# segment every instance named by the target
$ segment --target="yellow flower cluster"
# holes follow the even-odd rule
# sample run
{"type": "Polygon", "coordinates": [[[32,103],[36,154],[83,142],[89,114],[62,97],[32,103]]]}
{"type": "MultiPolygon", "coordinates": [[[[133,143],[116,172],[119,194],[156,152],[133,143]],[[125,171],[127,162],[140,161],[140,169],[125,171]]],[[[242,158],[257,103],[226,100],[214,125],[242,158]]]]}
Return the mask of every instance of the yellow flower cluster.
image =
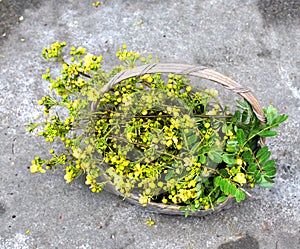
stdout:
{"type": "Polygon", "coordinates": [[[140,79],[144,80],[149,83],[152,83],[153,82],[153,78],[152,75],[148,74],[146,74],[142,76],[141,75],[140,79]]]}
{"type": "Polygon", "coordinates": [[[92,3],[92,6],[97,7],[102,4],[101,3],[100,1],[95,1],[97,2],[92,3]]]}
{"type": "Polygon", "coordinates": [[[62,55],[62,48],[66,46],[66,42],[62,42],[60,43],[56,42],[52,44],[51,43],[50,48],[47,48],[43,49],[42,54],[43,57],[47,60],[51,59],[52,58],[60,58],[62,55]]]}
{"type": "Polygon", "coordinates": [[[65,170],[66,173],[65,174],[64,178],[67,183],[70,183],[77,175],[76,169],[72,166],[67,166],[65,170]]]}
{"type": "Polygon", "coordinates": [[[66,118],[66,120],[65,121],[59,120],[61,119],[57,116],[51,116],[50,120],[44,127],[44,131],[39,132],[38,134],[41,136],[45,137],[45,141],[48,142],[53,142],[56,137],[60,137],[62,140],[64,139],[66,134],[71,130],[72,126],[72,122],[73,118],[66,118]]]}
{"type": "Polygon", "coordinates": [[[140,58],[140,54],[138,52],[128,51],[126,45],[123,45],[122,48],[120,48],[116,54],[116,55],[119,59],[119,60],[124,62],[127,66],[127,67],[131,68],[134,67],[135,62],[140,58]]]}
{"type": "Polygon", "coordinates": [[[86,52],[86,48],[80,47],[77,48],[73,46],[71,48],[70,55],[79,56],[80,59],[80,56],[85,54],[86,52]]]}
{"type": "Polygon", "coordinates": [[[97,70],[101,67],[100,63],[102,62],[103,57],[101,56],[96,56],[91,54],[87,54],[83,59],[84,63],[83,68],[85,73],[89,72],[91,70],[97,70]]]}
{"type": "Polygon", "coordinates": [[[96,178],[95,175],[91,175],[87,174],[86,177],[85,185],[86,183],[86,185],[90,185],[90,188],[92,192],[98,193],[102,191],[103,189],[103,188],[102,184],[97,182],[95,178],[96,178]]]}
{"type": "Polygon", "coordinates": [[[153,226],[155,223],[153,220],[149,219],[150,220],[146,220],[146,224],[149,226],[153,226]]]}
{"type": "Polygon", "coordinates": [[[171,191],[171,195],[168,196],[168,197],[172,202],[172,203],[176,204],[181,203],[185,203],[189,200],[191,199],[195,199],[197,195],[197,190],[196,188],[186,189],[180,188],[176,194],[172,195],[173,193],[173,191],[171,191]]]}
{"type": "Polygon", "coordinates": [[[36,157],[34,158],[36,159],[32,160],[32,164],[30,168],[31,173],[36,173],[40,172],[41,173],[45,173],[46,171],[42,166],[44,162],[40,157],[36,157]]]}
{"type": "Polygon", "coordinates": [[[207,123],[204,123],[204,126],[202,130],[201,129],[201,133],[205,140],[209,140],[214,131],[213,130],[210,123],[209,122],[205,122],[207,123]]]}
{"type": "Polygon", "coordinates": [[[183,75],[179,75],[169,74],[168,77],[167,85],[165,86],[168,91],[175,96],[180,99],[182,99],[184,100],[192,90],[192,88],[189,84],[189,80],[184,76],[183,75]]]}

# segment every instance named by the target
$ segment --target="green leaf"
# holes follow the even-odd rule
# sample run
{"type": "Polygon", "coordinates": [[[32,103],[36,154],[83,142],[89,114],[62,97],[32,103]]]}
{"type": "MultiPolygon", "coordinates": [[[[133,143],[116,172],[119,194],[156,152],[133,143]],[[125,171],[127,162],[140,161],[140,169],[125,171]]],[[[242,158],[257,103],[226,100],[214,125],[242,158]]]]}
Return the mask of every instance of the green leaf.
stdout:
{"type": "Polygon", "coordinates": [[[197,140],[199,140],[198,136],[196,135],[191,135],[193,136],[189,136],[187,139],[188,146],[190,146],[194,144],[197,140]]]}
{"type": "Polygon", "coordinates": [[[215,187],[220,186],[222,179],[222,177],[220,176],[218,176],[214,178],[214,185],[215,187]]]}
{"type": "Polygon", "coordinates": [[[262,176],[260,171],[256,171],[254,175],[254,178],[255,182],[259,182],[261,180],[262,176]]]}
{"type": "Polygon", "coordinates": [[[273,122],[276,117],[278,116],[277,111],[276,107],[275,109],[272,105],[269,105],[267,110],[264,110],[267,118],[267,125],[271,125],[275,122],[273,122]]]}
{"type": "Polygon", "coordinates": [[[227,182],[229,183],[228,186],[230,195],[235,196],[236,194],[237,189],[235,185],[236,184],[230,183],[232,182],[227,182]]]}
{"type": "Polygon", "coordinates": [[[275,160],[271,159],[273,160],[269,160],[263,165],[262,169],[267,171],[269,169],[274,167],[275,165],[275,160]]]}
{"type": "Polygon", "coordinates": [[[235,145],[235,147],[238,143],[239,142],[235,139],[228,139],[227,142],[228,145],[235,145]]]}
{"type": "Polygon", "coordinates": [[[222,162],[222,156],[220,152],[214,151],[209,151],[208,154],[208,156],[213,162],[220,163],[222,162]]]}
{"type": "Polygon", "coordinates": [[[207,153],[208,156],[213,162],[220,163],[222,162],[222,155],[223,151],[220,147],[216,146],[212,147],[211,147],[207,153]]]}
{"type": "Polygon", "coordinates": [[[190,209],[193,213],[195,210],[195,205],[193,204],[190,206],[190,209]]]}
{"type": "Polygon", "coordinates": [[[240,190],[237,190],[236,193],[235,198],[236,196],[236,201],[239,202],[245,199],[245,195],[244,191],[240,190]]]}
{"type": "Polygon", "coordinates": [[[276,182],[272,179],[273,178],[265,175],[264,175],[265,180],[271,183],[275,183],[276,182]]]}
{"type": "Polygon", "coordinates": [[[235,139],[228,139],[226,143],[226,151],[229,152],[235,153],[238,152],[239,148],[238,150],[238,141],[235,139]]]}
{"type": "Polygon", "coordinates": [[[284,114],[279,115],[276,119],[275,122],[279,124],[283,122],[288,119],[288,116],[284,114]]]}
{"type": "Polygon", "coordinates": [[[226,194],[224,195],[228,195],[230,194],[234,196],[236,191],[236,189],[234,185],[227,180],[222,178],[222,182],[221,180],[220,185],[221,190],[226,194]]]}
{"type": "Polygon", "coordinates": [[[240,121],[241,116],[241,112],[238,110],[236,110],[234,114],[233,119],[234,120],[237,122],[240,121]]]}
{"type": "Polygon", "coordinates": [[[268,151],[268,147],[266,146],[265,146],[258,150],[257,154],[256,152],[256,157],[258,158],[262,157],[260,156],[262,155],[266,152],[268,151]]]}
{"type": "Polygon", "coordinates": [[[200,157],[200,162],[201,164],[205,164],[206,162],[206,156],[203,154],[201,154],[200,157]]]}
{"type": "Polygon", "coordinates": [[[263,137],[267,137],[276,136],[277,134],[277,132],[275,131],[268,130],[266,131],[261,132],[260,131],[259,136],[263,137]]]}
{"type": "Polygon", "coordinates": [[[198,192],[202,191],[202,184],[201,183],[197,183],[196,188],[198,192]]]}
{"type": "Polygon", "coordinates": [[[185,211],[185,218],[187,218],[189,214],[189,210],[187,208],[185,211]]]}
{"type": "Polygon", "coordinates": [[[163,155],[162,158],[164,161],[168,161],[172,158],[171,157],[167,155],[163,155]]]}
{"type": "Polygon", "coordinates": [[[249,164],[248,168],[248,172],[254,173],[257,169],[257,164],[256,163],[253,163],[249,164]]]}
{"type": "Polygon", "coordinates": [[[274,168],[269,170],[265,172],[265,175],[271,177],[275,175],[276,175],[277,171],[275,167],[274,168]]]}
{"type": "Polygon", "coordinates": [[[254,158],[252,154],[248,149],[247,151],[245,151],[242,155],[243,158],[245,162],[247,162],[249,164],[254,162],[254,158]]]}
{"type": "Polygon", "coordinates": [[[229,193],[225,193],[225,186],[227,181],[225,179],[221,178],[220,183],[220,188],[227,196],[228,194],[229,193]]]}
{"type": "Polygon", "coordinates": [[[252,130],[248,136],[248,138],[254,137],[255,136],[259,134],[260,131],[261,133],[261,128],[256,128],[252,130]]]}
{"type": "Polygon", "coordinates": [[[191,149],[190,150],[191,155],[192,154],[196,153],[200,145],[200,143],[196,143],[196,145],[195,143],[191,149]]]}
{"type": "Polygon", "coordinates": [[[174,172],[175,171],[172,170],[168,171],[168,172],[165,176],[165,180],[167,181],[171,179],[174,174],[174,172]]]}
{"type": "Polygon", "coordinates": [[[222,133],[224,133],[225,134],[227,130],[227,124],[225,123],[222,127],[221,131],[222,129],[222,133]]]}
{"type": "Polygon", "coordinates": [[[273,184],[273,183],[268,181],[270,178],[267,177],[267,180],[265,176],[262,176],[259,182],[257,182],[257,185],[261,187],[267,188],[271,188],[273,184]]]}
{"type": "Polygon", "coordinates": [[[237,147],[236,146],[228,145],[226,147],[226,151],[232,153],[237,153],[238,151],[237,147]]]}
{"type": "Polygon", "coordinates": [[[236,161],[234,155],[232,155],[224,153],[222,156],[222,160],[227,164],[231,166],[234,165],[235,165],[236,161]]]}
{"type": "Polygon", "coordinates": [[[268,159],[270,157],[271,153],[272,152],[268,151],[266,152],[259,157],[259,162],[260,164],[264,164],[268,159]]]}
{"type": "Polygon", "coordinates": [[[275,165],[275,160],[269,160],[263,165],[262,169],[265,171],[265,175],[269,176],[273,176],[275,175],[277,171],[274,165],[275,165]]]}
{"type": "Polygon", "coordinates": [[[229,189],[227,183],[226,185],[225,183],[223,192],[227,195],[229,195],[229,189]]]}
{"type": "Polygon", "coordinates": [[[223,202],[228,198],[226,196],[222,196],[217,199],[217,203],[222,203],[223,202]]]}
{"type": "Polygon", "coordinates": [[[243,100],[245,101],[239,100],[237,100],[237,101],[241,108],[242,107],[244,109],[249,109],[250,107],[247,101],[243,100]]]}
{"type": "Polygon", "coordinates": [[[246,109],[242,114],[242,121],[244,124],[247,120],[248,116],[249,112],[248,114],[248,109],[246,109]]]}
{"type": "Polygon", "coordinates": [[[228,177],[229,179],[230,176],[226,169],[224,168],[220,168],[222,169],[219,169],[220,176],[221,175],[224,177],[228,177]]]}
{"type": "Polygon", "coordinates": [[[243,130],[241,129],[237,129],[236,133],[237,137],[237,138],[239,145],[243,145],[243,144],[246,140],[245,134],[243,130]]]}

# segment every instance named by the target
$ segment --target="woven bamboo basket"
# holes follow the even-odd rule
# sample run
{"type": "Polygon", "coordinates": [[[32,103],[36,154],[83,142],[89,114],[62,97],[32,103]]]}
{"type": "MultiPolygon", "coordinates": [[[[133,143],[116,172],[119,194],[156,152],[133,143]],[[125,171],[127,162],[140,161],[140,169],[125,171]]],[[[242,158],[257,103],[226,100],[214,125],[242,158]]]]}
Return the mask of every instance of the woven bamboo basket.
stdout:
{"type": "MultiPolygon", "coordinates": [[[[125,70],[114,76],[100,91],[103,93],[110,91],[114,86],[124,80],[134,77],[142,76],[146,74],[165,73],[170,73],[178,75],[192,76],[212,81],[219,84],[242,97],[251,105],[252,109],[256,116],[262,123],[267,122],[262,108],[250,90],[230,78],[211,69],[201,66],[197,66],[185,64],[163,63],[158,63],[156,64],[151,64],[138,67],[129,70],[125,70]]],[[[185,211],[180,208],[183,206],[177,205],[173,205],[154,202],[151,202],[142,207],[148,211],[157,213],[175,215],[185,215],[185,211]]],[[[109,181],[107,176],[104,173],[101,180],[106,181],[105,190],[123,198],[130,203],[140,206],[138,194],[132,193],[126,197],[115,188],[113,184],[109,181]]],[[[225,209],[229,209],[234,201],[234,199],[230,195],[225,201],[221,203],[213,209],[204,210],[204,209],[197,210],[189,213],[189,216],[197,216],[199,217],[218,212],[225,209]]],[[[264,146],[265,138],[261,138],[258,144],[258,147],[264,146]]],[[[92,110],[96,111],[98,102],[94,102],[92,105],[92,110]]]]}

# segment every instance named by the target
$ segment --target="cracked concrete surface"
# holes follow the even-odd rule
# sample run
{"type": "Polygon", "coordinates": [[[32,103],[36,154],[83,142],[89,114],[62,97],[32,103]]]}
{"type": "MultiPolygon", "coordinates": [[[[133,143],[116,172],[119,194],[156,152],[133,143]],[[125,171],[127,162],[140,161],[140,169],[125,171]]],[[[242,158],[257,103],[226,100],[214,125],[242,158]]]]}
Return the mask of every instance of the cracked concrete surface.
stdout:
{"type": "Polygon", "coordinates": [[[211,0],[129,1],[121,0],[105,1],[97,8],[90,6],[93,1],[65,0],[34,1],[0,0],[0,137],[1,141],[0,174],[0,249],[18,248],[65,249],[73,248],[90,249],[176,248],[223,249],[227,248],[262,249],[296,249],[300,246],[299,179],[300,150],[298,146],[300,135],[300,72],[300,12],[299,1],[279,0],[258,1],[211,0]],[[70,184],[65,184],[62,171],[58,171],[45,175],[31,175],[28,168],[33,157],[37,154],[46,155],[49,146],[41,140],[26,133],[23,125],[42,112],[35,103],[47,91],[47,85],[40,77],[47,65],[40,56],[44,46],[53,42],[64,40],[70,45],[83,45],[90,53],[103,54],[105,67],[110,68],[116,61],[114,53],[125,42],[129,48],[140,52],[149,51],[159,56],[162,62],[180,62],[208,66],[233,78],[252,90],[263,106],[271,103],[291,118],[279,129],[279,136],[267,140],[278,168],[278,177],[273,189],[251,189],[253,197],[233,206],[230,210],[202,218],[188,218],[154,214],[149,213],[107,193],[92,194],[81,179],[70,184]],[[151,217],[156,222],[151,228],[144,222],[151,217]]]}

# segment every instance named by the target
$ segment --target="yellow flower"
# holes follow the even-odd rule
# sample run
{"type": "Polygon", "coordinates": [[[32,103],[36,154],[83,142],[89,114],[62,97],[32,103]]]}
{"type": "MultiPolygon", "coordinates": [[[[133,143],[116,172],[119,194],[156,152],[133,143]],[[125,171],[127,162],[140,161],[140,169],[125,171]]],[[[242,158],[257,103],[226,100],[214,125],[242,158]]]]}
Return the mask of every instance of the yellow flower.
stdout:
{"type": "Polygon", "coordinates": [[[187,86],[186,89],[187,92],[190,92],[192,90],[191,86],[187,86]]]}
{"type": "Polygon", "coordinates": [[[69,183],[73,180],[72,173],[71,172],[67,172],[64,177],[65,181],[68,183],[69,183]]]}
{"type": "Polygon", "coordinates": [[[188,184],[188,187],[195,187],[196,185],[196,181],[195,180],[191,180],[188,184]]]}
{"type": "Polygon", "coordinates": [[[164,197],[162,200],[162,203],[167,204],[168,200],[164,197]]]}
{"type": "Polygon", "coordinates": [[[233,136],[233,134],[231,130],[229,130],[226,134],[226,136],[233,136]]]}
{"type": "Polygon", "coordinates": [[[164,184],[163,185],[163,181],[162,183],[161,181],[157,183],[157,186],[161,188],[162,188],[164,184]]]}
{"type": "Polygon", "coordinates": [[[151,182],[149,185],[150,188],[152,189],[156,188],[156,187],[155,183],[151,182]]]}
{"type": "Polygon", "coordinates": [[[146,224],[149,226],[153,226],[155,223],[153,220],[149,219],[150,220],[146,220],[146,224]]]}
{"type": "Polygon", "coordinates": [[[177,144],[176,148],[179,150],[183,147],[181,146],[183,145],[177,144]]]}
{"type": "Polygon", "coordinates": [[[93,7],[97,7],[102,3],[98,1],[93,3],[92,4],[93,7]]]}
{"type": "Polygon", "coordinates": [[[209,134],[205,134],[204,137],[207,141],[210,137],[210,135],[209,134]]]}
{"type": "Polygon", "coordinates": [[[172,140],[168,140],[166,143],[167,147],[170,147],[172,144],[172,140]]]}
{"type": "Polygon", "coordinates": [[[86,54],[88,55],[85,55],[84,59],[83,59],[85,64],[88,69],[89,67],[90,69],[91,65],[93,65],[94,61],[93,62],[94,55],[90,54],[86,54]]]}
{"type": "Polygon", "coordinates": [[[149,200],[150,199],[146,196],[141,196],[139,199],[139,203],[143,205],[144,206],[146,206],[148,204],[149,200]]]}
{"type": "Polygon", "coordinates": [[[240,158],[237,158],[236,160],[236,164],[240,166],[242,166],[243,162],[244,161],[240,158]]]}
{"type": "Polygon", "coordinates": [[[178,143],[178,138],[176,137],[172,137],[172,139],[175,145],[179,144],[178,143]]]}
{"type": "Polygon", "coordinates": [[[77,50],[78,53],[82,54],[82,55],[86,53],[86,49],[82,47],[78,47],[77,50]]]}
{"type": "Polygon", "coordinates": [[[210,126],[210,123],[205,123],[204,126],[207,130],[210,126]]]}
{"type": "Polygon", "coordinates": [[[240,183],[241,184],[245,184],[246,182],[245,174],[243,173],[238,173],[233,179],[234,181],[240,183]]]}

